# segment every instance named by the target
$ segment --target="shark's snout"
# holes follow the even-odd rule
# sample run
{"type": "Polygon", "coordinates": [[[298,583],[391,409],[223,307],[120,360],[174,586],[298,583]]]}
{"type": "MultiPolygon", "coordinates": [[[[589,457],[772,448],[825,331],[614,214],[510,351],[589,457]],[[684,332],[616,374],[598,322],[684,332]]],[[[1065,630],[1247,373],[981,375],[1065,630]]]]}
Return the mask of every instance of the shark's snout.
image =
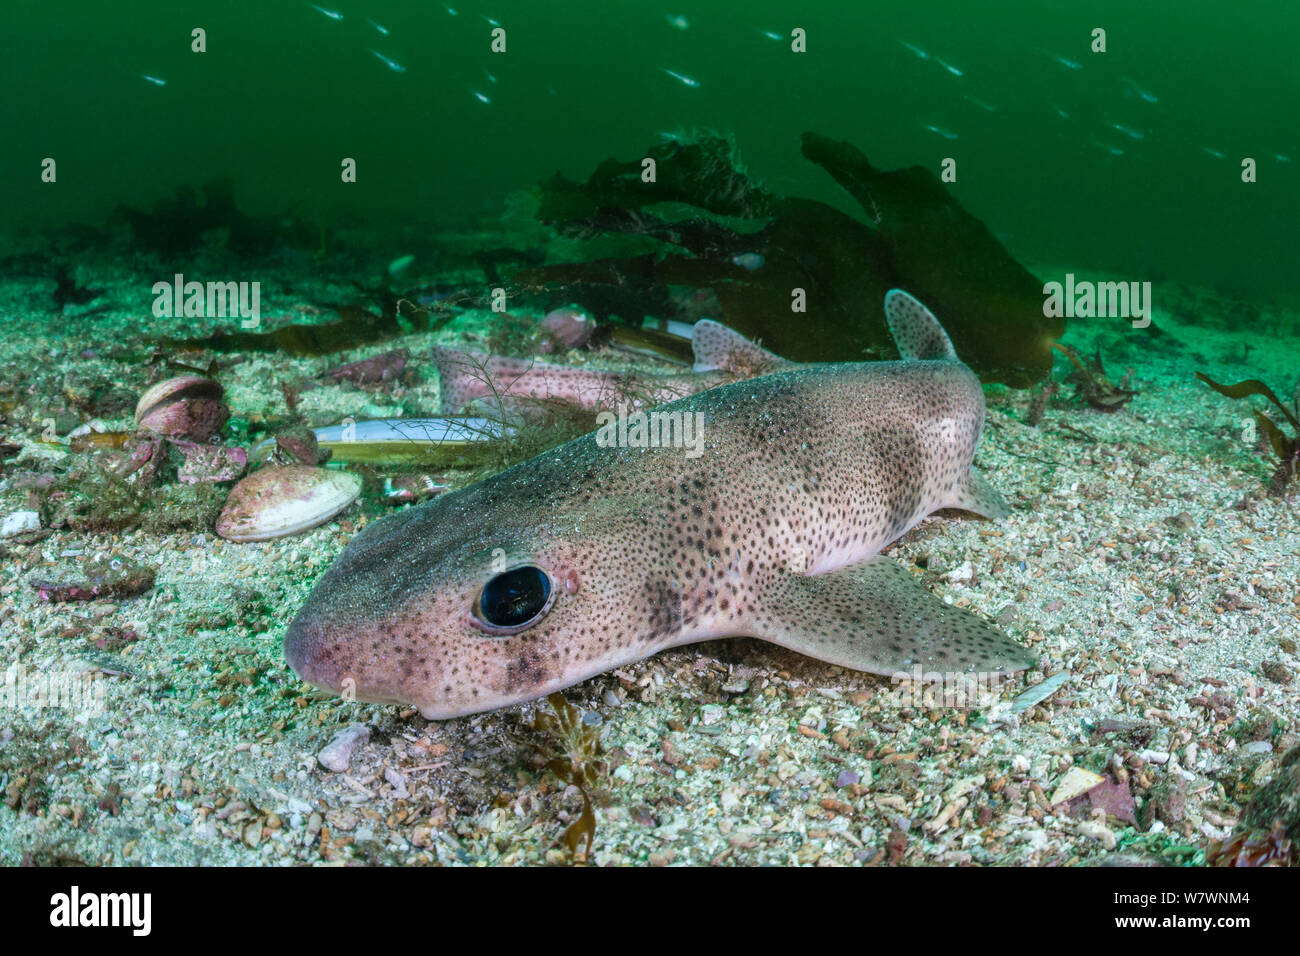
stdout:
{"type": "MultiPolygon", "coordinates": [[[[404,688],[403,674],[389,666],[382,653],[386,646],[380,635],[339,625],[313,613],[310,603],[288,627],[283,644],[285,657],[291,668],[300,678],[317,687],[353,700],[381,703],[405,703],[410,699],[404,688]]],[[[409,665],[404,668],[409,676],[409,665]]]]}
{"type": "Polygon", "coordinates": [[[289,626],[283,641],[284,654],[290,667],[300,678],[314,685],[337,693],[343,691],[346,667],[344,663],[343,647],[334,634],[308,613],[309,608],[305,608],[289,626]]]}

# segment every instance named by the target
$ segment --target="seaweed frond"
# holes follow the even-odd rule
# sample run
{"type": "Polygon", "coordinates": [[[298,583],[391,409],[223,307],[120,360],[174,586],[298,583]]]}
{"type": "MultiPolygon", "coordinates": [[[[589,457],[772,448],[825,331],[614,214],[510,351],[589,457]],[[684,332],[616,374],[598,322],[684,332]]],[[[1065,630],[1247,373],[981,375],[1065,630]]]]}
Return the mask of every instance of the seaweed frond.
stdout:
{"type": "Polygon", "coordinates": [[[1294,402],[1292,408],[1288,408],[1266,384],[1256,379],[1249,379],[1230,385],[1218,383],[1199,371],[1194,374],[1201,381],[1224,396],[1239,400],[1254,395],[1262,396],[1272,403],[1296,432],[1294,436],[1288,436],[1270,416],[1258,409],[1252,409],[1254,420],[1259,430],[1267,439],[1269,447],[1277,459],[1277,464],[1268,484],[1270,493],[1280,497],[1295,477],[1300,466],[1300,402],[1294,402]]]}
{"type": "Polygon", "coordinates": [[[1064,380],[1075,386],[1075,396],[1084,400],[1094,409],[1109,413],[1116,412],[1136,396],[1137,390],[1128,387],[1129,378],[1127,374],[1117,385],[1106,376],[1099,349],[1092,360],[1082,360],[1075,349],[1057,342],[1051,346],[1062,353],[1076,369],[1064,380]]]}
{"type": "Polygon", "coordinates": [[[1225,841],[1211,840],[1206,849],[1206,861],[1208,865],[1218,867],[1282,867],[1291,865],[1293,859],[1292,846],[1284,825],[1278,820],[1268,831],[1238,831],[1225,841]]]}
{"type": "Polygon", "coordinates": [[[604,776],[607,766],[602,757],[599,722],[587,722],[582,712],[567,702],[560,692],[547,696],[552,712],[537,711],[532,728],[544,735],[548,770],[563,783],[577,788],[584,802],[580,817],[564,831],[563,841],[575,858],[579,845],[585,841],[584,860],[589,858],[594,837],[596,822],[590,793],[604,776]]]}

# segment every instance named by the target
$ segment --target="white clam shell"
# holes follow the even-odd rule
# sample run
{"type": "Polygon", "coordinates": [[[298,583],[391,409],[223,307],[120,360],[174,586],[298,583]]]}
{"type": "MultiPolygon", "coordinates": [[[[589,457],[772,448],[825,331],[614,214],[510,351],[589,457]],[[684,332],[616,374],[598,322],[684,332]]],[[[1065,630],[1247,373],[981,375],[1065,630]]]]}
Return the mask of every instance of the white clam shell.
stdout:
{"type": "Polygon", "coordinates": [[[232,490],[216,524],[216,532],[225,539],[238,542],[264,541],[295,534],[322,524],[338,514],[357,498],[362,488],[362,479],[356,474],[304,465],[264,468],[244,478],[232,490]]]}

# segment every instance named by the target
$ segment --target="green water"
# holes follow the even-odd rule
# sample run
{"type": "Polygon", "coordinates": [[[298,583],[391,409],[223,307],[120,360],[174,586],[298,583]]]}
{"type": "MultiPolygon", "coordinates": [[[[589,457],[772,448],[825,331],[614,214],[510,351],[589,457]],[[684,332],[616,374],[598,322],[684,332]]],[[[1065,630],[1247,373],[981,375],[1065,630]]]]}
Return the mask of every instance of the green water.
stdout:
{"type": "Polygon", "coordinates": [[[295,209],[326,222],[416,223],[434,232],[500,216],[506,196],[558,171],[584,179],[602,158],[636,158],[665,131],[707,127],[732,134],[750,170],[778,191],[831,201],[850,212],[855,205],[799,154],[798,134],[809,129],[852,142],[884,168],[957,160],[954,194],[1024,261],[1113,270],[1120,279],[1183,278],[1258,297],[1298,298],[1295,222],[1300,221],[1300,135],[1295,119],[1300,81],[1294,58],[1300,8],[1284,3],[846,2],[517,2],[326,0],[320,6],[343,14],[338,21],[297,0],[139,0],[126,4],[6,0],[0,10],[0,233],[103,219],[120,202],[145,208],[181,185],[229,175],[241,208],[255,214],[295,209]],[[488,17],[506,29],[506,53],[492,53],[488,17]],[[341,158],[357,158],[358,182],[340,183],[341,158]],[[806,31],[808,52],[792,53],[788,36],[795,26],[806,31]],[[1090,52],[1092,28],[1107,29],[1107,53],[1090,52]],[[1258,161],[1257,183],[1241,182],[1242,157],[1258,161]],[[57,160],[58,183],[41,183],[41,161],[57,160]],[[190,30],[206,29],[207,53],[192,53],[190,30]],[[927,124],[958,134],[950,140],[924,129],[927,124]],[[394,72],[371,49],[405,67],[394,72]],[[929,52],[923,60],[900,40],[929,52]],[[698,81],[689,87],[666,69],[698,81]]]}

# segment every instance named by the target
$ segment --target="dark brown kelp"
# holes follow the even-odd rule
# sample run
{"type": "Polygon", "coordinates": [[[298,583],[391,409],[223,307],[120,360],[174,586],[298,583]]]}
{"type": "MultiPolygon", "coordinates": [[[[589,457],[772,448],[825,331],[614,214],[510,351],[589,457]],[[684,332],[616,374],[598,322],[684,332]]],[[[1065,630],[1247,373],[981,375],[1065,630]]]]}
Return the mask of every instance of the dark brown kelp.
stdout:
{"type": "Polygon", "coordinates": [[[889,172],[876,171],[856,147],[810,133],[803,136],[803,156],[827,171],[863,207],[863,220],[816,201],[775,195],[753,183],[735,159],[731,144],[717,136],[658,145],[646,153],[655,159],[657,182],[643,182],[641,161],[605,161],[584,185],[557,176],[542,185],[539,218],[600,251],[587,262],[555,264],[521,271],[512,278],[526,291],[543,294],[542,308],[576,301],[602,321],[614,316],[635,326],[646,316],[692,321],[680,298],[682,289],[711,294],[719,310],[710,316],[796,362],[889,358],[894,352],[880,303],[889,288],[905,288],[940,315],[962,359],[986,381],[1024,387],[1044,378],[1051,368],[1050,346],[1064,331],[1064,319],[1042,316],[1042,284],[1012,258],[985,225],[964,210],[932,171],[919,167],[889,172]],[[807,314],[792,312],[792,292],[798,288],[807,295],[807,314]],[[622,257],[608,258],[613,238],[621,238],[628,252],[622,257]]]}
{"type": "Polygon", "coordinates": [[[888,262],[896,284],[924,302],[942,321],[963,361],[988,380],[1023,388],[1045,378],[1052,366],[1051,345],[1065,333],[1064,318],[1043,316],[1043,284],[1013,258],[984,223],[965,210],[932,170],[919,165],[892,171],[877,170],[855,146],[812,133],[802,135],[802,155],[827,171],[860,204],[888,249],[888,262]]]}
{"type": "Polygon", "coordinates": [[[1280,496],[1295,477],[1300,460],[1300,408],[1289,409],[1266,384],[1256,379],[1245,380],[1232,385],[1224,385],[1216,382],[1198,370],[1196,377],[1219,393],[1234,399],[1241,399],[1256,395],[1266,398],[1279,410],[1297,434],[1288,437],[1273,419],[1260,410],[1251,409],[1258,429],[1265,435],[1278,462],[1269,482],[1269,489],[1272,494],[1280,496]]]}

